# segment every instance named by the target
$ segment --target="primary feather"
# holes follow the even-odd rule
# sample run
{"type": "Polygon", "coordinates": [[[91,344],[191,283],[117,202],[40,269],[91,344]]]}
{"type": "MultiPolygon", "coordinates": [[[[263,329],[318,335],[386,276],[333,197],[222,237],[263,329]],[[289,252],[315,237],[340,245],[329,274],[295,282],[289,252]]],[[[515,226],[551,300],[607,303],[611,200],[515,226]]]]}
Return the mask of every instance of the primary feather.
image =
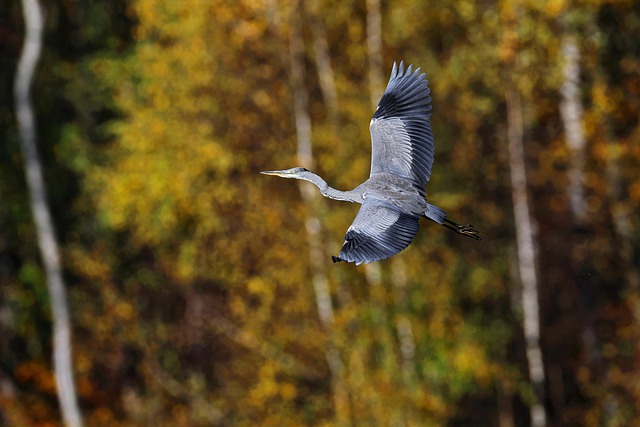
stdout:
{"type": "Polygon", "coordinates": [[[396,254],[404,249],[409,245],[419,229],[417,217],[409,215],[398,210],[377,199],[366,199],[352,224],[347,231],[342,249],[338,259],[359,264],[384,259],[396,254]]]}
{"type": "Polygon", "coordinates": [[[422,192],[430,177],[434,158],[434,140],[430,121],[431,103],[430,90],[424,74],[420,74],[420,67],[413,72],[411,64],[406,70],[402,61],[398,68],[394,62],[390,79],[371,122],[370,129],[372,145],[371,176],[380,173],[390,173],[410,180],[416,189],[422,192]]]}

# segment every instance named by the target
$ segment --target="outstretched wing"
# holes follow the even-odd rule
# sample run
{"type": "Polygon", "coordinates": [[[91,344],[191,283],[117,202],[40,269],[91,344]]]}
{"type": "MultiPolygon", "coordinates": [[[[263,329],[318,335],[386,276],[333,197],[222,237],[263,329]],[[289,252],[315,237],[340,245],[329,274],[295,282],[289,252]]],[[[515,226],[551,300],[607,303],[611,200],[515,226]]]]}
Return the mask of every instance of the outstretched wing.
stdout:
{"type": "Polygon", "coordinates": [[[398,66],[394,63],[389,82],[370,124],[372,147],[371,175],[382,173],[390,173],[411,180],[415,187],[422,192],[430,177],[434,156],[434,140],[430,120],[431,103],[430,90],[424,74],[420,74],[420,67],[413,72],[411,65],[405,70],[403,61],[398,66]]]}
{"type": "Polygon", "coordinates": [[[341,261],[354,262],[358,265],[362,263],[368,263],[388,258],[400,252],[410,244],[419,229],[418,218],[405,214],[382,201],[374,198],[367,198],[364,202],[352,224],[347,231],[344,244],[338,257],[333,257],[334,262],[341,261]]]}

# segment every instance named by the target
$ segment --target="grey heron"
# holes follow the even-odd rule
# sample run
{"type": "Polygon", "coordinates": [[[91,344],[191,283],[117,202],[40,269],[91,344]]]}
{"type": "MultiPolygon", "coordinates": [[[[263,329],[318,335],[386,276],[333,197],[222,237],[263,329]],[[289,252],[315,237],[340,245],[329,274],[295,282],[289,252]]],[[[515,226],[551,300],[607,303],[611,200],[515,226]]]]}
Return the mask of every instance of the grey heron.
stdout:
{"type": "Polygon", "coordinates": [[[358,203],[362,205],[352,224],[347,230],[344,243],[338,256],[331,256],[334,262],[344,261],[359,264],[372,262],[388,258],[405,249],[411,242],[419,230],[419,218],[424,217],[460,234],[479,240],[478,231],[471,225],[460,225],[448,219],[444,211],[426,201],[425,185],[429,181],[434,157],[434,138],[430,122],[431,112],[431,102],[430,91],[425,74],[420,74],[420,67],[414,71],[411,64],[405,70],[404,61],[399,66],[394,62],[389,82],[370,123],[372,151],[370,175],[366,181],[351,191],[340,191],[329,186],[323,178],[302,167],[295,167],[290,169],[260,172],[264,174],[309,181],[317,186],[323,196],[336,200],[358,203]]]}

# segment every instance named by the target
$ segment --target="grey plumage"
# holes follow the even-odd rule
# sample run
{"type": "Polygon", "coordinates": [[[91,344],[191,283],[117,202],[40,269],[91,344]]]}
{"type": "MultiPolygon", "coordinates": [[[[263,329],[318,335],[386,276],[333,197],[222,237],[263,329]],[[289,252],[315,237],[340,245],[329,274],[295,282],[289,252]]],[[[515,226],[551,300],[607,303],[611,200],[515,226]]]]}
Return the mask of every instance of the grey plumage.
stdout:
{"type": "Polygon", "coordinates": [[[399,66],[394,63],[389,82],[370,123],[372,154],[370,176],[368,180],[351,191],[342,191],[331,188],[320,176],[300,167],[285,170],[261,172],[266,174],[309,181],[316,185],[325,197],[363,204],[348,231],[339,256],[331,258],[336,262],[341,261],[353,262],[357,264],[373,262],[387,258],[405,249],[411,242],[419,229],[418,222],[421,217],[425,217],[456,232],[478,240],[478,232],[470,225],[460,225],[449,220],[443,210],[426,202],[424,187],[430,178],[434,155],[434,140],[430,122],[431,112],[430,90],[424,74],[420,74],[420,67],[413,71],[411,64],[406,70],[402,61],[399,66]]]}
{"type": "Polygon", "coordinates": [[[424,188],[430,177],[434,156],[434,143],[430,120],[431,103],[430,90],[424,74],[420,74],[420,67],[413,72],[411,64],[405,72],[402,61],[399,68],[394,63],[389,82],[376,110],[370,125],[372,145],[372,156],[371,175],[386,172],[403,177],[411,181],[418,191],[424,192],[424,188]]]}

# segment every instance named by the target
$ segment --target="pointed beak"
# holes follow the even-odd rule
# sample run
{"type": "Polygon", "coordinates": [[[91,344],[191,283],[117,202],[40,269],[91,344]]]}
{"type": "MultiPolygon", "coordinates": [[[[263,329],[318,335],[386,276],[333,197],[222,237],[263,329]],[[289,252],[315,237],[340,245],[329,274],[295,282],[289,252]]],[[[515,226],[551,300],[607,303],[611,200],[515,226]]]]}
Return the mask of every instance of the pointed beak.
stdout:
{"type": "Polygon", "coordinates": [[[288,174],[286,170],[276,170],[274,171],[262,171],[260,172],[261,174],[277,176],[282,177],[286,177],[291,175],[289,174],[288,174]]]}

